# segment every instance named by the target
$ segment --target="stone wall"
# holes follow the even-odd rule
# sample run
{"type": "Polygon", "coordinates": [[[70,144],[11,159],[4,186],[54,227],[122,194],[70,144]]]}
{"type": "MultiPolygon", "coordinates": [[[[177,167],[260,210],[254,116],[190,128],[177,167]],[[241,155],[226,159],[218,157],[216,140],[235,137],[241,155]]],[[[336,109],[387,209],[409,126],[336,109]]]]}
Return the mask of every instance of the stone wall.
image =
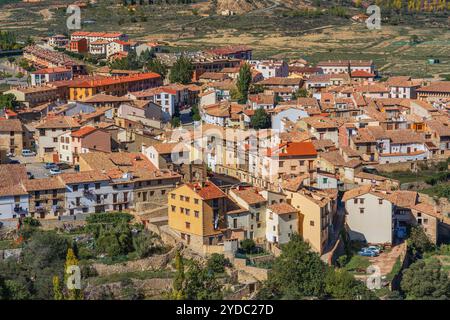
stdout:
{"type": "Polygon", "coordinates": [[[236,258],[234,258],[233,263],[232,261],[234,267],[239,271],[242,271],[251,275],[257,280],[259,281],[263,281],[267,280],[268,276],[268,272],[269,270],[246,265],[246,259],[236,258]]]}
{"type": "Polygon", "coordinates": [[[105,276],[117,273],[134,272],[140,271],[157,270],[165,269],[175,256],[177,248],[174,248],[166,254],[154,256],[148,258],[110,265],[95,263],[92,266],[97,272],[99,276],[105,276]]]}
{"type": "Polygon", "coordinates": [[[405,171],[411,171],[422,168],[423,167],[429,167],[434,164],[436,164],[441,161],[443,160],[441,159],[431,159],[427,160],[413,161],[396,163],[382,164],[374,165],[375,168],[379,171],[384,172],[405,171]]]}

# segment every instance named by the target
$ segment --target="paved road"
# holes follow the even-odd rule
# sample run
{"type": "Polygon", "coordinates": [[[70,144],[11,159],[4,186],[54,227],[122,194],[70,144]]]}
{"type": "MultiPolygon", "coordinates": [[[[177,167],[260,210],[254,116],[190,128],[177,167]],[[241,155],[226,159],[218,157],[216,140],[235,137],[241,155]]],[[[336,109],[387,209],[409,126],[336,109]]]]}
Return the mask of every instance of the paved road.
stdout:
{"type": "MultiPolygon", "coordinates": [[[[39,161],[40,160],[36,157],[24,157],[20,155],[17,156],[9,158],[12,160],[18,160],[21,164],[25,164],[26,166],[27,172],[30,172],[36,179],[45,178],[50,176],[49,170],[44,167],[45,164],[39,161]]],[[[67,170],[62,170],[62,172],[74,172],[74,169],[69,169],[67,170]]]]}

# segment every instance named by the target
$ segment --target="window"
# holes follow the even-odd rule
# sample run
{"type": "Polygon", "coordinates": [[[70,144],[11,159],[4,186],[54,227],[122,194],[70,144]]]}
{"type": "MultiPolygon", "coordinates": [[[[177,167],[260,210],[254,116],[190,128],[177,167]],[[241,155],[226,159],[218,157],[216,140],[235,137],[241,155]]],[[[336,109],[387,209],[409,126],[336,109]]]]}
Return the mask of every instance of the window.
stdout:
{"type": "Polygon", "coordinates": [[[313,220],[310,220],[310,226],[314,226],[315,224],[313,220]]]}
{"type": "Polygon", "coordinates": [[[96,190],[100,189],[100,183],[95,183],[95,188],[96,190]]]}
{"type": "Polygon", "coordinates": [[[74,192],[78,191],[78,185],[73,185],[72,188],[74,192]]]}
{"type": "Polygon", "coordinates": [[[53,138],[53,142],[56,143],[58,142],[58,139],[57,138],[53,138]]]}
{"type": "Polygon", "coordinates": [[[195,217],[198,218],[199,216],[199,211],[195,210],[194,213],[195,217]]]}
{"type": "Polygon", "coordinates": [[[183,201],[184,201],[184,196],[181,196],[180,194],[180,200],[183,201]]]}
{"type": "Polygon", "coordinates": [[[284,166],[284,162],[282,161],[279,162],[279,167],[283,167],[284,166]]]}
{"type": "Polygon", "coordinates": [[[425,219],[423,219],[423,224],[428,224],[428,219],[423,218],[425,219]]]}
{"type": "Polygon", "coordinates": [[[360,208],[360,214],[364,214],[364,208],[360,208]]]}
{"type": "Polygon", "coordinates": [[[188,215],[189,217],[190,213],[190,209],[186,209],[185,211],[186,215],[188,215]]]}
{"type": "Polygon", "coordinates": [[[382,205],[383,203],[383,199],[379,199],[379,204],[382,205]]]}
{"type": "Polygon", "coordinates": [[[164,195],[166,192],[166,190],[161,190],[161,195],[164,195]]]}
{"type": "Polygon", "coordinates": [[[185,223],[186,229],[190,229],[190,223],[188,222],[185,223]]]}
{"type": "Polygon", "coordinates": [[[87,191],[89,190],[89,184],[84,184],[84,190],[87,191]]]}
{"type": "Polygon", "coordinates": [[[189,197],[185,197],[185,201],[188,202],[189,202],[190,198],[189,197]]]}
{"type": "Polygon", "coordinates": [[[360,204],[364,204],[364,199],[362,197],[360,200],[360,204]]]}
{"type": "Polygon", "coordinates": [[[184,213],[184,208],[182,207],[180,207],[180,212],[183,213],[184,213]]]}
{"type": "Polygon", "coordinates": [[[176,210],[176,206],[171,206],[172,213],[173,212],[177,211],[176,210]]]}
{"type": "Polygon", "coordinates": [[[197,204],[199,203],[199,200],[198,199],[194,199],[194,203],[197,204]]]}
{"type": "Polygon", "coordinates": [[[171,194],[171,199],[175,199],[175,194],[171,194]]]}
{"type": "Polygon", "coordinates": [[[358,203],[358,199],[356,197],[354,200],[354,204],[357,204],[358,203]]]}

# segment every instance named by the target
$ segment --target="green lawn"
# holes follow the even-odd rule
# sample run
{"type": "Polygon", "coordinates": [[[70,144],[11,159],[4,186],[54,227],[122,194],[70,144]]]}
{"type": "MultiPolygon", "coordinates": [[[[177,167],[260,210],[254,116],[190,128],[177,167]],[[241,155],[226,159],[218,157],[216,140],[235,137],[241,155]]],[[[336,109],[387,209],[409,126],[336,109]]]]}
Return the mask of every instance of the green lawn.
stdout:
{"type": "Polygon", "coordinates": [[[358,256],[360,255],[354,255],[344,267],[344,269],[350,272],[361,273],[366,273],[366,270],[370,265],[371,264],[368,257],[358,256]]]}

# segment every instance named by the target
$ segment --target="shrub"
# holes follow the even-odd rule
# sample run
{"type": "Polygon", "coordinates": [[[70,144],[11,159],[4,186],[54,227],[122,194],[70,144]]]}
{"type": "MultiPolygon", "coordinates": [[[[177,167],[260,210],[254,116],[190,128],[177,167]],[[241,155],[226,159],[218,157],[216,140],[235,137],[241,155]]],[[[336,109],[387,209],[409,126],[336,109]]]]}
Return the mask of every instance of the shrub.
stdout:
{"type": "Polygon", "coordinates": [[[215,273],[222,273],[225,271],[225,267],[227,267],[231,265],[231,264],[228,258],[227,258],[222,254],[213,253],[209,258],[207,262],[207,269],[215,273]]]}
{"type": "Polygon", "coordinates": [[[251,239],[246,239],[242,241],[241,241],[240,245],[242,250],[246,253],[249,254],[253,253],[255,250],[256,246],[255,242],[251,239]]]}

